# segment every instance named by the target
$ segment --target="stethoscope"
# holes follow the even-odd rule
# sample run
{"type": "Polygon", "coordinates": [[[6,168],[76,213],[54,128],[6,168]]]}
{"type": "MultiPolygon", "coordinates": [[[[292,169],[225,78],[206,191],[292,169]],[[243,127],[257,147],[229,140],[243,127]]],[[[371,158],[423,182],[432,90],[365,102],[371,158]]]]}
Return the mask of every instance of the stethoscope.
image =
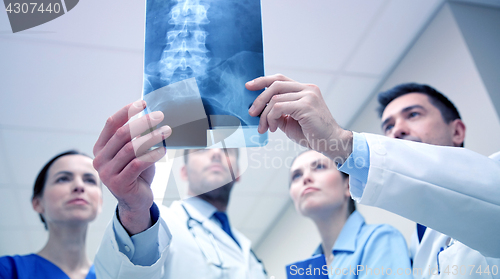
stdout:
{"type": "MultiPolygon", "coordinates": [[[[185,212],[187,217],[186,225],[196,242],[198,247],[202,253],[208,264],[216,267],[221,270],[221,275],[225,274],[223,271],[229,269],[226,267],[224,267],[222,253],[218,245],[212,232],[207,229],[203,226],[203,223],[196,219],[192,217],[188,211],[182,203],[181,206],[185,212]],[[217,259],[212,259],[209,257],[210,253],[206,250],[206,246],[201,243],[199,237],[196,236],[193,229],[196,225],[201,228],[208,237],[214,250],[216,255],[217,255],[217,259]]],[[[249,250],[254,257],[262,266],[264,272],[267,276],[267,273],[261,260],[257,257],[252,249],[249,250]]]]}
{"type": "Polygon", "coordinates": [[[186,226],[192,235],[196,243],[203,255],[209,265],[212,265],[222,270],[226,268],[223,265],[223,259],[221,251],[215,240],[213,233],[204,227],[202,222],[198,220],[193,218],[185,207],[182,203],[181,205],[185,212],[188,218],[186,222],[186,226]],[[203,230],[204,234],[208,236],[210,242],[216,255],[216,260],[208,255],[214,254],[208,252],[205,245],[202,244],[199,237],[195,232],[193,227],[197,226],[203,230]]]}

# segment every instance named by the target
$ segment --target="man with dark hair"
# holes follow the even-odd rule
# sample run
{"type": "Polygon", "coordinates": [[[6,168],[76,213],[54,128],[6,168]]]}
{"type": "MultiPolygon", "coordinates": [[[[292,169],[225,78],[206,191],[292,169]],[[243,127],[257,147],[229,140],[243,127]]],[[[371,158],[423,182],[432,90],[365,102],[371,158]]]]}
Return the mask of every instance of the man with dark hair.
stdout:
{"type": "Polygon", "coordinates": [[[259,77],[247,83],[247,90],[258,90],[266,88],[255,101],[249,111],[252,116],[261,115],[258,131],[262,133],[269,129],[272,133],[279,128],[293,141],[320,152],[339,163],[339,170],[350,174],[350,189],[352,197],[361,203],[385,209],[428,227],[420,226],[413,241],[420,241],[414,250],[414,278],[446,277],[460,275],[469,278],[476,276],[496,277],[500,261],[500,242],[498,236],[500,229],[500,151],[489,158],[463,148],[452,148],[462,146],[465,135],[465,127],[454,105],[444,96],[430,87],[413,84],[399,86],[381,94],[381,113],[382,127],[386,137],[370,134],[360,134],[343,129],[336,122],[329,111],[318,87],[314,85],[298,83],[282,75],[259,77]]]}
{"type": "Polygon", "coordinates": [[[427,95],[429,97],[429,101],[440,111],[443,118],[446,123],[448,123],[456,119],[461,119],[460,115],[457,109],[451,101],[445,96],[434,88],[424,84],[412,83],[403,83],[388,90],[384,92],[378,93],[378,101],[380,106],[378,107],[379,117],[382,117],[382,114],[385,109],[387,105],[395,99],[403,95],[416,92],[427,95]]]}
{"type": "MultiPolygon", "coordinates": [[[[416,83],[403,83],[384,92],[379,93],[378,97],[379,107],[378,106],[379,117],[382,118],[382,132],[387,136],[395,138],[409,139],[415,141],[438,145],[464,147],[463,141],[465,136],[465,126],[460,117],[460,114],[454,104],[440,92],[430,86],[416,83]],[[459,141],[454,143],[444,140],[435,138],[446,136],[448,132],[437,127],[422,127],[418,121],[418,126],[423,128],[431,134],[433,138],[425,140],[412,138],[412,135],[408,134],[406,130],[400,130],[400,134],[394,127],[394,121],[393,117],[384,117],[387,107],[399,98],[407,99],[416,104],[422,102],[428,105],[432,105],[436,112],[439,112],[441,119],[439,117],[431,118],[426,118],[436,121],[436,125],[444,124],[452,129],[456,129],[460,136],[459,141]],[[417,101],[416,98],[421,100],[417,101]]],[[[420,110],[424,109],[421,104],[414,106],[405,108],[406,113],[410,112],[407,117],[421,116],[420,110]]]]}

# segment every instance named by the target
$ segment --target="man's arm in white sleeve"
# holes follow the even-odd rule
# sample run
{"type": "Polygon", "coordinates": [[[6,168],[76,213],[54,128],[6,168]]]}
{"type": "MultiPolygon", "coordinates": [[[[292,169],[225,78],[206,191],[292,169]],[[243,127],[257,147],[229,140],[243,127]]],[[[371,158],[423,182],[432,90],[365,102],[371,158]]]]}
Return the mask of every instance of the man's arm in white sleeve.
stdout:
{"type": "Polygon", "coordinates": [[[163,266],[166,258],[165,254],[171,240],[171,235],[165,223],[160,217],[159,211],[157,206],[154,203],[151,209],[151,215],[154,225],[145,231],[131,236],[125,230],[118,219],[116,213],[112,221],[107,228],[100,247],[95,259],[96,271],[98,278],[162,278],[163,266]]]}
{"type": "MultiPolygon", "coordinates": [[[[500,257],[500,243],[497,238],[500,230],[500,173],[500,161],[484,156],[463,148],[437,146],[395,139],[369,134],[361,134],[367,139],[369,157],[367,160],[369,169],[366,181],[358,168],[358,174],[342,166],[340,170],[350,174],[351,193],[360,203],[381,208],[392,212],[448,235],[489,257],[500,257]]],[[[352,156],[356,156],[356,137],[352,156]]]]}

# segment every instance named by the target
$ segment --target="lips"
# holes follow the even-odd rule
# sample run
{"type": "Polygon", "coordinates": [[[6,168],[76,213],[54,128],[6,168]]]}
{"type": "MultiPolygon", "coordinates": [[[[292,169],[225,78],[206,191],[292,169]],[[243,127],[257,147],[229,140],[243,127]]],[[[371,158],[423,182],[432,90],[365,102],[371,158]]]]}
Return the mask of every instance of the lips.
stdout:
{"type": "Polygon", "coordinates": [[[208,167],[207,166],[207,170],[212,171],[224,172],[226,171],[226,167],[225,169],[221,164],[213,164],[208,167]]]}
{"type": "Polygon", "coordinates": [[[89,204],[89,202],[84,199],[80,198],[76,198],[74,199],[73,199],[67,202],[67,204],[84,205],[89,204]]]}
{"type": "Polygon", "coordinates": [[[308,187],[302,191],[301,196],[303,196],[309,193],[315,192],[320,190],[319,189],[314,187],[308,187]]]}

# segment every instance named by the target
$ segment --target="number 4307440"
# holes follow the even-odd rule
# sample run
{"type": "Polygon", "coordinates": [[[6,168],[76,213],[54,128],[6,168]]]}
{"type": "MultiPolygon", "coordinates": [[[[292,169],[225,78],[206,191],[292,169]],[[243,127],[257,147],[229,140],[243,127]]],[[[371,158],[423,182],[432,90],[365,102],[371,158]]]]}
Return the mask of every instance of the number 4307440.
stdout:
{"type": "Polygon", "coordinates": [[[61,5],[58,3],[53,3],[55,4],[50,3],[44,7],[43,3],[8,3],[10,4],[6,7],[6,11],[9,13],[25,13],[23,14],[30,13],[42,13],[46,12],[47,13],[60,13],[61,11],[61,5]]]}

